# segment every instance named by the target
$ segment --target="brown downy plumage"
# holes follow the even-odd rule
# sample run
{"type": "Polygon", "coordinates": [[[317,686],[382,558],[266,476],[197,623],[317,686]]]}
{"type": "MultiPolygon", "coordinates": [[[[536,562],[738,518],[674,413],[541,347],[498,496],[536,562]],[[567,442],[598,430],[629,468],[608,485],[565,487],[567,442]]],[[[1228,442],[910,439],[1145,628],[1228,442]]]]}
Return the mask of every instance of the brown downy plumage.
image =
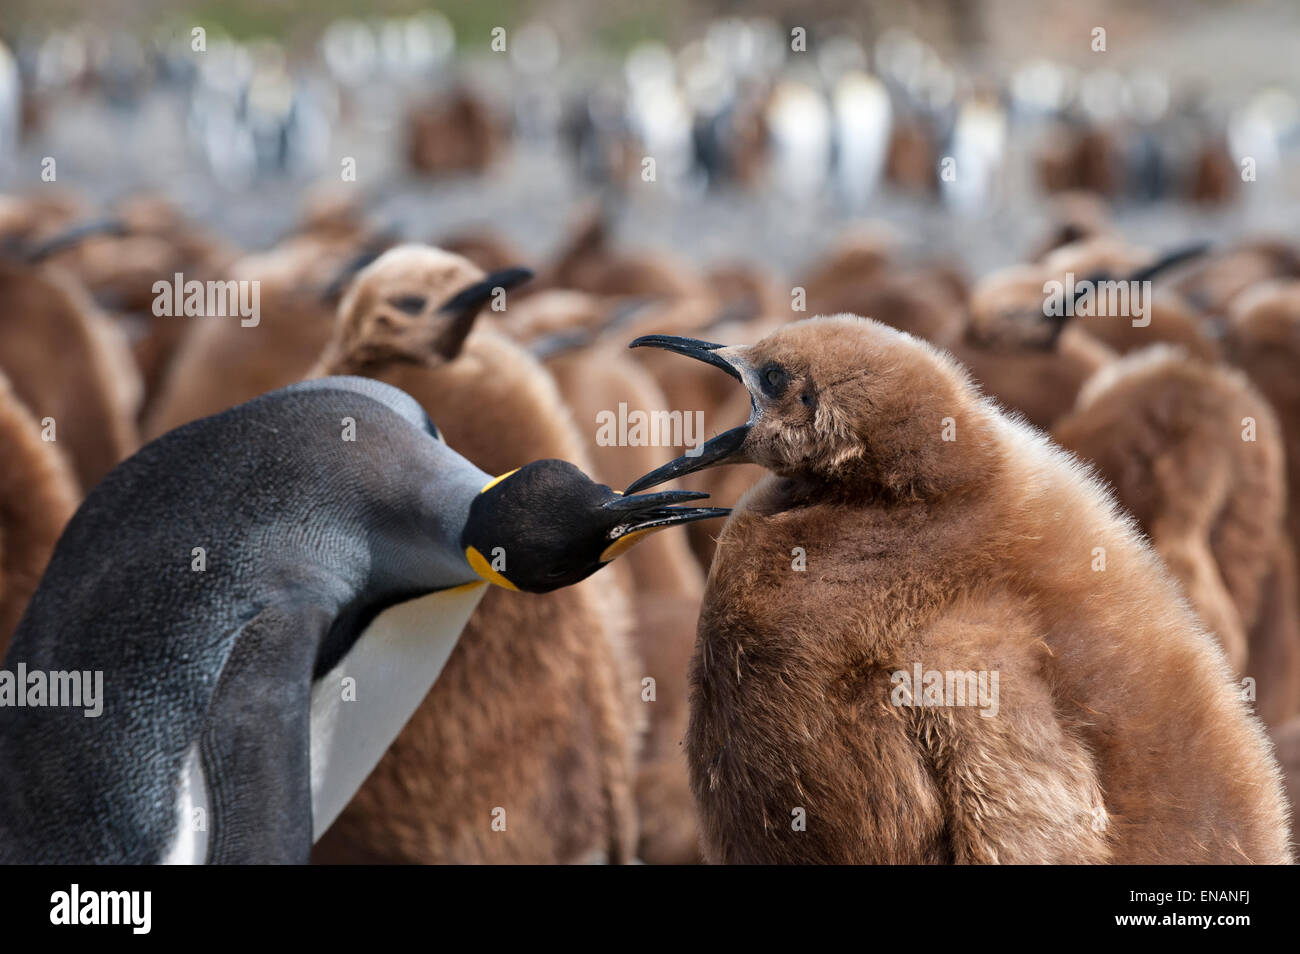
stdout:
{"type": "Polygon", "coordinates": [[[1300,553],[1300,369],[1300,281],[1266,282],[1241,297],[1233,308],[1226,334],[1227,357],[1245,372],[1274,408],[1284,434],[1288,488],[1287,519],[1292,546],[1300,553]]]}
{"type": "Polygon", "coordinates": [[[681,460],[627,488],[633,493],[694,467],[740,458],[773,470],[726,523],[708,582],[693,665],[688,755],[709,859],[724,862],[1282,862],[1290,859],[1280,776],[1260,723],[1247,711],[1218,645],[1197,620],[1157,557],[1097,482],[1059,448],[980,398],[962,370],[944,353],[875,322],[842,315],[789,325],[750,348],[694,348],[672,341],[645,341],[732,368],[753,392],[760,413],[750,429],[722,437],[694,463],[681,460]],[[915,666],[927,671],[985,673],[985,695],[935,697],[932,677],[906,692],[915,666]],[[1106,571],[1094,571],[1098,547],[1105,552],[1106,571]]]}
{"type": "Polygon", "coordinates": [[[847,231],[838,237],[819,262],[799,283],[812,301],[839,295],[844,288],[856,288],[884,274],[898,254],[900,239],[890,226],[878,223],[847,231]]]}
{"type": "Polygon", "coordinates": [[[525,258],[506,238],[485,229],[463,231],[436,239],[432,244],[446,251],[462,256],[486,272],[493,272],[511,267],[525,258]]]}
{"type": "MultiPolygon", "coordinates": [[[[610,580],[599,577],[538,597],[491,588],[480,604],[431,692],[345,812],[318,844],[314,858],[321,861],[489,862],[575,862],[600,857],[626,862],[635,848],[636,824],[632,787],[634,736],[631,720],[640,714],[624,643],[627,614],[610,580]],[[499,807],[507,810],[507,831],[492,831],[492,812],[499,807]]],[[[478,307],[445,312],[438,307],[452,295],[483,280],[483,273],[466,260],[429,247],[405,246],[387,252],[356,278],[341,306],[337,330],[316,372],[369,375],[395,385],[419,400],[451,446],[489,473],[502,474],[538,458],[559,457],[585,467],[587,455],[551,378],[521,348],[485,327],[470,332],[478,307]]]]}
{"type": "Polygon", "coordinates": [[[853,313],[863,315],[943,347],[949,347],[956,343],[965,328],[964,298],[955,296],[952,288],[925,270],[892,271],[888,274],[866,282],[855,288],[841,287],[839,294],[810,297],[808,304],[810,313],[853,313]]]}
{"type": "Polygon", "coordinates": [[[932,194],[938,191],[938,162],[936,158],[937,146],[934,134],[929,124],[923,117],[902,116],[894,119],[886,162],[886,177],[894,184],[904,189],[932,194]]]}
{"type": "Polygon", "coordinates": [[[1293,820],[1300,817],[1300,716],[1292,719],[1282,726],[1275,728],[1271,733],[1277,758],[1282,768],[1285,788],[1293,820]]]}
{"type": "Polygon", "coordinates": [[[291,238],[309,238],[326,241],[340,239],[360,244],[371,230],[365,208],[366,202],[355,186],[342,183],[320,183],[308,189],[301,202],[298,219],[291,238]]]}
{"type": "Polygon", "coordinates": [[[1217,254],[1208,256],[1172,281],[1171,285],[1193,306],[1213,319],[1225,317],[1233,307],[1236,297],[1257,285],[1273,279],[1300,278],[1300,251],[1294,244],[1278,239],[1264,239],[1244,242],[1217,254]]]}
{"type": "Polygon", "coordinates": [[[1156,346],[1110,364],[1085,386],[1075,411],[1057,423],[1052,434],[1061,445],[1093,463],[1127,511],[1132,514],[1183,589],[1208,629],[1218,637],[1235,672],[1256,679],[1258,711],[1272,725],[1300,710],[1300,642],[1294,592],[1265,599],[1270,579],[1284,584],[1293,563],[1284,527],[1286,496],[1281,432],[1269,402],[1238,372],[1202,363],[1166,346],[1156,346]]]}
{"type": "MultiPolygon", "coordinates": [[[[1076,305],[1077,324],[1119,355],[1160,342],[1180,346],[1193,356],[1208,361],[1218,359],[1219,347],[1199,314],[1173,288],[1152,286],[1151,301],[1144,302],[1147,314],[1110,315],[1076,305]]],[[[1064,282],[1067,273],[1072,274],[1076,283],[1083,281],[1126,280],[1128,276],[1155,262],[1157,256],[1150,251],[1133,247],[1119,238],[1107,235],[1061,247],[1047,256],[1041,266],[1049,278],[1064,282]]]]}
{"type": "Polygon", "coordinates": [[[1204,204],[1219,204],[1228,202],[1236,195],[1242,181],[1236,159],[1230,149],[1223,133],[1216,133],[1205,138],[1197,151],[1186,188],[1188,199],[1204,204]]]}
{"type": "Polygon", "coordinates": [[[583,331],[583,341],[590,340],[597,336],[609,320],[613,302],[583,292],[561,289],[550,289],[534,293],[517,301],[512,301],[507,320],[493,324],[504,334],[526,345],[545,337],[583,331]]]}
{"type": "Polygon", "coordinates": [[[40,579],[62,529],[76,508],[78,494],[75,480],[56,443],[42,440],[40,424],[18,398],[4,375],[0,373],[0,661],[4,657],[9,641],[40,579]]]}
{"type": "Polygon", "coordinates": [[[139,375],[122,334],[94,304],[73,276],[52,265],[36,266],[0,257],[0,357],[0,370],[8,376],[14,391],[39,422],[53,417],[58,446],[68,457],[82,492],[88,491],[113,467],[137,448],[139,441],[135,423],[141,392],[139,375]]]}
{"type": "Polygon", "coordinates": [[[1038,243],[1029,257],[1032,261],[1041,261],[1055,249],[1091,239],[1114,234],[1107,205],[1099,196],[1088,192],[1066,192],[1054,197],[1049,203],[1049,217],[1050,223],[1047,233],[1038,243]]]}
{"type": "MultiPolygon", "coordinates": [[[[632,608],[631,638],[639,662],[638,681],[653,678],[654,698],[647,701],[644,683],[641,698],[648,717],[648,729],[640,753],[636,784],[640,832],[637,856],[648,864],[693,864],[700,860],[698,830],[682,746],[687,716],[686,674],[693,649],[704,578],[684,534],[663,532],[639,544],[607,572],[623,575],[632,608]]],[[[545,361],[588,444],[596,478],[620,488],[666,462],[674,453],[665,447],[631,443],[621,446],[598,440],[598,414],[616,412],[621,402],[631,411],[651,412],[672,409],[671,403],[646,370],[628,358],[624,343],[610,341],[560,352],[545,361]]],[[[520,309],[542,297],[544,293],[520,304],[520,309]]]]}
{"type": "Polygon", "coordinates": [[[12,248],[28,248],[86,218],[90,211],[90,204],[81,197],[66,191],[39,190],[28,195],[0,194],[0,246],[12,248]]]}
{"type": "Polygon", "coordinates": [[[877,228],[852,232],[840,238],[821,265],[803,280],[808,314],[852,313],[864,315],[947,348],[957,339],[964,326],[964,307],[968,292],[965,278],[958,270],[944,265],[904,265],[895,260],[897,240],[890,232],[877,228]]]}
{"type": "Polygon", "coordinates": [[[1031,424],[1045,429],[1073,407],[1080,388],[1095,372],[1116,357],[1112,351],[1071,323],[1044,317],[1044,272],[1036,266],[1015,266],[988,276],[972,291],[968,323],[963,335],[948,348],[970,371],[983,390],[1008,409],[1022,413],[1031,424]]]}
{"type": "Polygon", "coordinates": [[[1124,177],[1122,160],[1114,130],[1100,126],[1056,122],[1043,139],[1036,163],[1040,183],[1048,192],[1085,191],[1107,196],[1117,195],[1122,189],[1124,177]]]}
{"type": "Polygon", "coordinates": [[[613,248],[604,209],[594,209],[581,218],[552,263],[539,278],[537,291],[546,288],[562,288],[582,291],[599,296],[626,296],[651,299],[674,300],[688,298],[712,298],[711,293],[701,276],[687,263],[667,254],[623,251],[613,248]]]}
{"type": "Polygon", "coordinates": [[[187,223],[176,208],[159,196],[139,195],[122,200],[113,207],[110,217],[121,229],[85,237],[49,259],[72,273],[128,336],[135,361],[140,370],[146,404],[153,395],[171,359],[192,327],[189,323],[154,316],[155,282],[162,280],[170,283],[178,272],[188,281],[216,279],[237,256],[237,250],[187,223]]]}
{"type": "Polygon", "coordinates": [[[505,145],[505,123],[483,99],[465,87],[459,87],[447,92],[436,94],[410,110],[406,116],[407,160],[412,170],[429,175],[482,171],[499,155],[505,145]]]}
{"type": "Polygon", "coordinates": [[[314,231],[290,237],[268,252],[247,257],[235,263],[223,278],[259,282],[260,314],[257,324],[245,327],[239,317],[162,317],[154,321],[194,325],[173,359],[144,418],[142,430],[147,439],[301,379],[313,368],[334,332],[337,303],[343,281],[351,277],[354,263],[373,257],[393,242],[385,236],[363,241],[350,231],[314,231]]]}
{"type": "Polygon", "coordinates": [[[769,273],[758,267],[744,262],[734,261],[711,266],[706,272],[705,281],[715,295],[722,308],[735,310],[739,314],[763,315],[780,314],[790,310],[791,298],[789,291],[778,286],[772,279],[769,273]]]}

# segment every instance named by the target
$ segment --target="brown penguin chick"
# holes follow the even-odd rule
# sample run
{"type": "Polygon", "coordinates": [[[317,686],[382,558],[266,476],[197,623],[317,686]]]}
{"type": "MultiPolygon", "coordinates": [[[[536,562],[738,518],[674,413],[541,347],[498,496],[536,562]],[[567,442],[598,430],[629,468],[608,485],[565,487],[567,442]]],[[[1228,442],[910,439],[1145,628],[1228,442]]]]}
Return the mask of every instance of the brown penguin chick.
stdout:
{"type": "Polygon", "coordinates": [[[156,392],[167,367],[190,329],[184,322],[155,318],[152,313],[153,285],[160,280],[170,283],[177,272],[189,279],[206,280],[217,276],[199,264],[181,261],[170,240],[161,236],[128,234],[117,238],[88,241],[75,251],[57,256],[54,260],[77,276],[94,298],[106,308],[130,340],[131,354],[140,373],[143,390],[142,403],[147,404],[156,392]]]}
{"type": "Polygon", "coordinates": [[[951,287],[933,280],[932,276],[920,270],[894,271],[851,287],[842,283],[834,293],[809,298],[808,307],[812,313],[851,313],[864,315],[943,347],[949,347],[957,341],[965,327],[965,311],[962,298],[954,295],[951,287]]]}
{"type": "Polygon", "coordinates": [[[1293,819],[1300,817],[1300,716],[1290,720],[1284,725],[1274,729],[1271,733],[1277,759],[1282,769],[1285,788],[1293,819]]]}
{"type": "Polygon", "coordinates": [[[877,322],[840,315],[791,324],[750,347],[734,348],[670,338],[638,340],[717,364],[742,379],[754,398],[752,420],[630,486],[628,493],[725,460],[758,462],[771,471],[727,521],[709,577],[694,662],[687,752],[709,860],[721,862],[1069,862],[1288,862],[1288,828],[1279,775],[1261,725],[1246,709],[1216,641],[1200,625],[1156,555],[1103,489],[1067,454],[981,397],[949,355],[877,322]]]}
{"type": "MultiPolygon", "coordinates": [[[[838,239],[822,263],[800,282],[806,294],[805,309],[811,313],[853,313],[865,315],[945,346],[955,340],[964,325],[962,314],[968,291],[964,276],[955,268],[938,263],[926,265],[904,265],[897,261],[899,239],[891,229],[877,225],[849,232],[838,239]]],[[[789,312],[789,302],[781,309],[774,309],[772,313],[789,312]]]]}
{"type": "Polygon", "coordinates": [[[734,309],[740,314],[761,315],[780,314],[790,310],[791,297],[773,281],[767,272],[749,263],[735,261],[714,265],[706,270],[705,280],[723,308],[734,309]]]}
{"type": "Polygon", "coordinates": [[[539,278],[537,290],[548,288],[564,288],[582,291],[599,296],[627,296],[650,299],[675,300],[689,298],[712,298],[712,293],[698,272],[686,262],[673,255],[647,252],[624,252],[614,248],[604,211],[597,208],[581,218],[553,261],[539,278]]]}
{"type": "Polygon", "coordinates": [[[20,401],[4,375],[0,373],[0,661],[4,656],[13,632],[44,571],[60,533],[76,507],[79,497],[75,480],[56,442],[43,441],[41,425],[20,401]]]}
{"type": "Polygon", "coordinates": [[[88,216],[89,206],[81,197],[62,191],[51,192],[42,190],[25,196],[0,194],[0,243],[11,246],[30,247],[88,216]]]}
{"type": "Polygon", "coordinates": [[[1071,323],[1049,320],[1044,314],[1044,272],[1036,266],[1014,266],[984,278],[972,292],[967,326],[962,336],[949,347],[950,352],[968,368],[985,393],[997,399],[1005,408],[1021,413],[1033,425],[1045,429],[1073,407],[1080,388],[1097,370],[1115,358],[1113,351],[1071,323]]]}
{"type": "Polygon", "coordinates": [[[891,133],[886,162],[886,176],[892,183],[906,190],[930,194],[936,193],[938,189],[938,175],[937,146],[934,133],[923,117],[903,116],[895,119],[891,133]]]}
{"type": "MultiPolygon", "coordinates": [[[[431,244],[453,254],[461,255],[487,273],[507,269],[526,258],[515,246],[500,235],[487,229],[461,231],[437,239],[431,244]]],[[[515,297],[522,297],[527,287],[523,286],[515,297]]]]}
{"type": "Polygon", "coordinates": [[[67,456],[82,492],[88,491],[118,463],[136,450],[139,441],[135,423],[141,392],[140,378],[123,335],[90,299],[74,277],[53,265],[33,266],[0,259],[0,370],[8,376],[14,391],[43,427],[52,418],[56,442],[67,456]]]}
{"type": "Polygon", "coordinates": [[[1300,553],[1300,372],[1300,281],[1266,282],[1242,296],[1233,306],[1225,337],[1225,350],[1230,361],[1245,372],[1274,408],[1283,429],[1288,485],[1287,521],[1293,547],[1300,553]]]}
{"type": "Polygon", "coordinates": [[[171,203],[159,196],[144,194],[121,199],[113,208],[110,218],[121,225],[120,231],[87,236],[49,259],[74,274],[97,302],[108,311],[130,340],[132,353],[140,371],[146,405],[154,395],[167,366],[191,327],[187,323],[155,318],[152,307],[158,296],[155,285],[160,279],[170,283],[178,272],[187,280],[207,281],[218,277],[238,255],[237,249],[188,223],[171,203]]]}
{"type": "Polygon", "coordinates": [[[1114,234],[1107,203],[1100,197],[1090,192],[1066,192],[1056,196],[1049,202],[1049,216],[1050,224],[1046,235],[1038,243],[1029,260],[1040,262],[1055,249],[1096,238],[1114,234]]]}
{"type": "Polygon", "coordinates": [[[1274,726],[1300,712],[1300,579],[1295,552],[1289,539],[1283,539],[1270,555],[1268,573],[1262,583],[1260,604],[1256,623],[1248,634],[1249,658],[1249,675],[1254,681],[1255,711],[1267,725],[1274,726]]]}
{"type": "MultiPolygon", "coordinates": [[[[686,675],[693,648],[704,579],[685,534],[656,534],[634,548],[608,571],[623,575],[632,608],[631,640],[639,663],[640,698],[648,716],[648,728],[639,756],[636,787],[640,832],[637,857],[650,864],[697,863],[700,859],[698,831],[681,742],[685,732],[687,713],[686,675]],[[649,688],[643,681],[648,678],[655,680],[649,688]]],[[[653,434],[619,444],[599,427],[623,404],[631,413],[669,410],[669,401],[648,372],[629,358],[622,342],[610,341],[557,353],[545,361],[586,442],[598,478],[618,488],[665,463],[674,452],[648,443],[653,434]]],[[[682,420],[681,438],[702,441],[705,435],[686,432],[691,422],[682,420]]],[[[544,292],[509,309],[512,313],[553,292],[544,292]]],[[[670,429],[658,439],[677,438],[670,429]]]]}
{"type": "Polygon", "coordinates": [[[155,317],[156,323],[194,324],[172,361],[144,418],[142,430],[148,440],[182,425],[302,379],[313,368],[333,334],[337,297],[329,288],[341,274],[350,278],[349,268],[359,253],[356,238],[348,232],[340,236],[298,235],[286,239],[269,252],[242,258],[223,276],[227,280],[258,282],[259,312],[256,323],[246,326],[239,317],[155,317]]]}
{"type": "MultiPolygon", "coordinates": [[[[593,579],[537,597],[494,587],[485,595],[429,695],[347,809],[316,847],[316,860],[546,863],[630,859],[637,843],[633,792],[635,719],[644,709],[634,698],[633,671],[624,642],[627,614],[609,580],[593,579]],[[505,831],[492,830],[496,810],[505,809],[505,831]]],[[[482,272],[465,259],[429,247],[404,246],[388,251],[358,276],[341,305],[336,332],[316,372],[364,374],[400,387],[422,404],[450,445],[488,473],[502,474],[538,458],[560,457],[586,467],[587,454],[551,377],[521,348],[487,328],[471,329],[478,308],[439,309],[453,295],[485,286],[482,272]]]]}
{"type": "Polygon", "coordinates": [[[1274,279],[1300,278],[1300,251],[1292,243],[1279,239],[1261,239],[1242,243],[1217,254],[1210,255],[1171,281],[1171,285],[1193,306],[1213,319],[1226,316],[1233,307],[1237,296],[1259,284],[1274,279]]]}
{"type": "Polygon", "coordinates": [[[1124,175],[1122,160],[1113,131],[1099,126],[1070,124],[1058,121],[1047,132],[1038,151],[1036,164],[1040,183],[1049,192],[1074,191],[1092,192],[1105,196],[1115,196],[1121,191],[1124,175]]]}
{"type": "MultiPolygon", "coordinates": [[[[1219,358],[1219,347],[1198,313],[1175,291],[1167,287],[1154,289],[1148,300],[1141,298],[1146,292],[1115,296],[1114,305],[1126,306],[1123,314],[1107,313],[1111,308],[1109,291],[1104,294],[1099,286],[1093,307],[1081,301],[1074,306],[1079,326],[1119,355],[1158,343],[1166,343],[1182,347],[1195,357],[1212,362],[1219,358]],[[1147,310],[1145,314],[1138,313],[1138,302],[1147,310]]],[[[1154,262],[1157,256],[1146,250],[1135,248],[1113,236],[1102,236],[1057,249],[1045,258],[1042,268],[1054,279],[1068,287],[1066,275],[1071,275],[1075,284],[1084,281],[1127,281],[1126,276],[1154,262]]]]}
{"type": "Polygon", "coordinates": [[[583,292],[561,289],[547,289],[510,303],[508,319],[494,324],[501,332],[518,341],[531,343],[545,337],[586,331],[592,337],[598,334],[609,319],[612,302],[583,292]]]}
{"type": "MultiPolygon", "coordinates": [[[[715,326],[732,313],[721,306],[712,293],[668,301],[650,301],[638,310],[633,311],[628,319],[618,328],[618,337],[625,338],[643,333],[643,329],[668,327],[674,329],[674,333],[688,335],[700,332],[715,326]]],[[[660,364],[653,355],[633,356],[649,367],[659,368],[660,364]]]]}
{"type": "Polygon", "coordinates": [[[847,231],[836,239],[819,264],[799,282],[811,300],[841,295],[843,287],[856,288],[868,281],[881,276],[894,261],[898,253],[900,240],[894,229],[883,223],[873,224],[847,231]]]}
{"type": "MultiPolygon", "coordinates": [[[[1300,364],[1300,281],[1263,282],[1234,298],[1226,330],[1224,350],[1229,360],[1244,371],[1273,407],[1281,424],[1285,449],[1288,499],[1286,517],[1290,547],[1285,547],[1265,590],[1264,620],[1281,620],[1296,601],[1300,578],[1296,573],[1294,555],[1300,545],[1300,377],[1295,373],[1300,364]]],[[[1282,674],[1293,672],[1276,648],[1272,654],[1255,647],[1279,647],[1285,645],[1284,623],[1278,623],[1279,634],[1268,640],[1252,638],[1252,670],[1261,680],[1266,670],[1282,674]]],[[[1259,701],[1261,716],[1273,723],[1290,708],[1270,706],[1261,689],[1259,701]]],[[[1295,705],[1300,689],[1292,685],[1289,694],[1283,681],[1282,690],[1271,693],[1295,705]]]]}
{"type": "Polygon", "coordinates": [[[128,234],[155,236],[170,240],[180,261],[205,265],[214,271],[232,262],[240,254],[237,247],[189,221],[175,205],[160,195],[148,193],[141,193],[126,197],[114,204],[111,215],[123,223],[128,234]]]}
{"type": "Polygon", "coordinates": [[[1054,426],[1052,435],[1061,445],[1093,463],[1127,511],[1132,514],[1183,589],[1208,629],[1219,638],[1231,666],[1239,675],[1256,677],[1259,709],[1288,716],[1300,700],[1289,696],[1300,684],[1300,634],[1295,631],[1295,606],[1274,608],[1282,618],[1273,625],[1261,620],[1265,587],[1283,547],[1289,546],[1284,529],[1286,494],[1281,431],[1269,402],[1238,372],[1200,362],[1168,346],[1156,346],[1111,363],[1082,389],[1077,408],[1054,426]],[[1285,643],[1261,652],[1274,663],[1265,672],[1253,663],[1252,631],[1285,643]]]}
{"type": "Polygon", "coordinates": [[[362,197],[358,193],[355,187],[337,183],[317,185],[309,189],[302,202],[297,223],[294,232],[295,236],[308,236],[319,239],[345,239],[358,242],[369,230],[362,197]]]}
{"type": "Polygon", "coordinates": [[[1188,196],[1192,201],[1208,205],[1226,203],[1236,196],[1241,180],[1239,168],[1222,132],[1207,136],[1197,151],[1187,186],[1188,196]]]}
{"type": "Polygon", "coordinates": [[[119,311],[148,311],[155,297],[153,285],[159,278],[170,278],[175,271],[188,272],[190,277],[209,277],[234,260],[239,252],[235,247],[210,235],[187,221],[171,203],[158,195],[140,194],[122,199],[114,205],[106,219],[119,227],[89,234],[52,255],[50,259],[76,275],[92,295],[119,311]]]}
{"type": "Polygon", "coordinates": [[[453,173],[482,171],[501,153],[506,143],[504,122],[482,98],[463,86],[427,99],[412,108],[406,116],[406,154],[410,168],[425,175],[444,175],[453,173]]]}

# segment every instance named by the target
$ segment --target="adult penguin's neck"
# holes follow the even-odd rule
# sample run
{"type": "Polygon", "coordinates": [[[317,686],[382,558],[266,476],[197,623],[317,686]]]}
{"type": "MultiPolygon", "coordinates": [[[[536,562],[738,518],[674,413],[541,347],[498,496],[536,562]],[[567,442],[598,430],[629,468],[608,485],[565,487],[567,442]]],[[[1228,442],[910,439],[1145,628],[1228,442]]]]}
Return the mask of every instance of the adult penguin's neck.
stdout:
{"type": "Polygon", "coordinates": [[[480,580],[465,561],[459,538],[469,515],[469,505],[488,478],[475,467],[444,469],[436,481],[430,478],[406,488],[405,498],[386,504],[367,501],[364,529],[358,528],[349,548],[350,562],[344,573],[347,583],[331,612],[332,621],[320,644],[312,674],[316,679],[337,665],[350,650],[354,640],[388,608],[436,592],[480,580]]]}

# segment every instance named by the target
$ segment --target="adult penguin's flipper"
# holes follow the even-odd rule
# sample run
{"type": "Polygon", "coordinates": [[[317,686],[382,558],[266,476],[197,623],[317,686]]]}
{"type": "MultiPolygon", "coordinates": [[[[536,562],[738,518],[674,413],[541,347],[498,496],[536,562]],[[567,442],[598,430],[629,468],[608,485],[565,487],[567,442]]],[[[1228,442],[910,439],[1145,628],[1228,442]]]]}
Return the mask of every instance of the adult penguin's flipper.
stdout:
{"type": "Polygon", "coordinates": [[[245,625],[238,634],[212,697],[200,744],[208,801],[208,863],[308,863],[312,842],[310,766],[310,678],[316,641],[303,632],[302,610],[266,609],[245,625]]]}

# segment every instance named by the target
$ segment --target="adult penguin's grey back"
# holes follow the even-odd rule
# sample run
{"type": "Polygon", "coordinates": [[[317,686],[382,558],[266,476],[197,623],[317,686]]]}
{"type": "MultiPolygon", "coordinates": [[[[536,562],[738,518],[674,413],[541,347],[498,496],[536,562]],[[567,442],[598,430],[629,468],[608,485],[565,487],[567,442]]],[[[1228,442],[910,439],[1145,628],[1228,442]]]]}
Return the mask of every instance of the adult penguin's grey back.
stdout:
{"type": "MultiPolygon", "coordinates": [[[[95,488],[67,526],[5,659],[5,670],[103,672],[102,715],[88,718],[81,707],[3,708],[0,720],[0,862],[157,861],[174,832],[177,779],[187,752],[217,718],[228,718],[232,733],[283,734],[294,759],[306,760],[306,723],[312,676],[326,671],[343,656],[364,625],[388,604],[475,580],[459,546],[468,507],[488,476],[446,447],[418,404],[396,388],[363,378],[328,378],[291,386],[166,434],[123,463],[95,488]],[[231,679],[253,679],[235,699],[267,704],[266,711],[286,725],[247,724],[221,692],[231,679]]],[[[289,803],[283,829],[294,842],[276,853],[290,859],[301,851],[303,820],[289,803]]],[[[211,782],[219,806],[224,780],[219,770],[211,782]]],[[[305,765],[292,767],[300,791],[305,765]]]]}

